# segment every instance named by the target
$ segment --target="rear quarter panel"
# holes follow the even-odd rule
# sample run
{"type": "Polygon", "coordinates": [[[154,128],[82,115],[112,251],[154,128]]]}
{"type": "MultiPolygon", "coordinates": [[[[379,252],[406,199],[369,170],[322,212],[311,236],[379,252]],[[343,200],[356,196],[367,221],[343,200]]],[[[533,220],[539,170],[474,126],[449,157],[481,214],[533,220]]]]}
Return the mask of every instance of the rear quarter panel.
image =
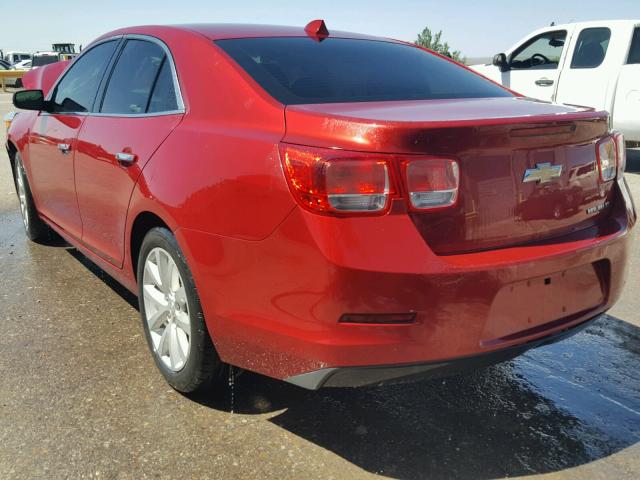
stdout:
{"type": "MultiPolygon", "coordinates": [[[[218,349],[228,340],[229,319],[225,317],[224,300],[237,293],[228,279],[249,261],[255,270],[260,270],[261,258],[239,259],[234,256],[234,246],[240,244],[256,244],[270,236],[295,208],[279,159],[278,146],[284,134],[284,108],[255,90],[244,74],[219,53],[213,43],[203,37],[181,38],[183,31],[163,37],[173,54],[186,108],[182,122],[168,137],[144,168],[133,192],[127,217],[127,239],[131,238],[134,221],[141,212],[151,212],[163,219],[174,233],[189,265],[198,291],[209,331],[218,349]]],[[[132,254],[129,242],[125,260],[126,274],[135,285],[132,254]]]]}
{"type": "MultiPolygon", "coordinates": [[[[238,70],[218,50],[210,40],[181,31],[172,31],[163,37],[173,54],[187,112],[181,123],[169,136],[146,166],[141,175],[139,192],[155,201],[180,228],[198,230],[207,233],[251,240],[263,239],[270,234],[294,206],[282,169],[277,147],[284,134],[284,108],[260,95],[238,70]]],[[[130,208],[133,216],[142,208],[133,202],[130,208]]]]}

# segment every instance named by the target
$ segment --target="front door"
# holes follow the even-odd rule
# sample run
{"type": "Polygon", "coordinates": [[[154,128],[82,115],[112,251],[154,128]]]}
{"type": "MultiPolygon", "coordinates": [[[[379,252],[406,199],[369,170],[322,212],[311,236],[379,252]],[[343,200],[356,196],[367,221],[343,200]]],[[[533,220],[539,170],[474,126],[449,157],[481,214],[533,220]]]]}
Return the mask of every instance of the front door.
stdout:
{"type": "Polygon", "coordinates": [[[36,198],[38,211],[74,237],[80,238],[82,233],[82,224],[76,196],[74,177],[74,163],[77,145],[77,138],[87,114],[91,110],[102,77],[115,50],[117,41],[101,43],[84,53],[67,71],[52,93],[49,103],[48,112],[40,112],[31,133],[29,150],[30,180],[36,198]]]}
{"type": "Polygon", "coordinates": [[[182,103],[174,82],[173,64],[166,47],[151,39],[147,41],[137,37],[124,40],[122,50],[110,76],[102,97],[96,106],[96,114],[88,116],[79,135],[75,170],[77,195],[83,226],[82,242],[89,248],[109,262],[119,267],[124,263],[125,227],[130,197],[137,180],[144,166],[161,144],[182,119],[182,103]]]}
{"type": "Polygon", "coordinates": [[[568,30],[557,30],[543,33],[534,37],[515,49],[509,58],[509,70],[502,75],[502,83],[509,88],[528,97],[549,101],[553,101],[565,54],[565,44],[568,39],[568,30]]]}
{"type": "Polygon", "coordinates": [[[70,114],[53,114],[41,113],[34,124],[29,140],[31,183],[36,201],[38,211],[74,237],[81,238],[82,226],[76,198],[73,165],[76,146],[76,139],[85,116],[70,114]]]}

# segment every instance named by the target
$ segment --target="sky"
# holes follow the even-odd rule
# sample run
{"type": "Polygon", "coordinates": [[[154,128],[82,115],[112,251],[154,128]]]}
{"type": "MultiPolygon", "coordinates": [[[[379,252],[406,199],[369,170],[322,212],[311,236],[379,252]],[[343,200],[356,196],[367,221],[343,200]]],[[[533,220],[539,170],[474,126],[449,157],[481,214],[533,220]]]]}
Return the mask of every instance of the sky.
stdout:
{"type": "Polygon", "coordinates": [[[0,27],[0,50],[49,51],[51,43],[67,42],[86,45],[99,35],[121,27],[135,25],[215,22],[230,23],[259,23],[302,26],[312,19],[323,18],[329,29],[342,30],[412,41],[426,25],[433,31],[442,30],[444,40],[468,57],[488,57],[505,50],[534,29],[549,25],[553,21],[557,23],[620,18],[625,19],[640,19],[640,0],[537,0],[533,1],[481,0],[434,1],[428,0],[325,0],[321,1],[237,0],[227,1],[185,0],[172,1],[152,0],[107,0],[99,2],[92,0],[63,0],[55,2],[40,0],[26,2],[8,1],[3,3],[0,27]]]}

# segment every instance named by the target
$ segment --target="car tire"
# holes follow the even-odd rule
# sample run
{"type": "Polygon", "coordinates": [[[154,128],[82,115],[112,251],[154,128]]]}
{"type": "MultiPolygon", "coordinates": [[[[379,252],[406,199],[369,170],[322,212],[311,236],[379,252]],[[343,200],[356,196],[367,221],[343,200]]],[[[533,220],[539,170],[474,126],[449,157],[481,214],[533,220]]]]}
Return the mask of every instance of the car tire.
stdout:
{"type": "Polygon", "coordinates": [[[21,214],[26,234],[29,239],[37,243],[47,243],[53,238],[54,233],[47,224],[42,221],[36,209],[32,194],[26,173],[20,154],[16,153],[14,159],[14,182],[20,206],[21,214]]]}
{"type": "Polygon", "coordinates": [[[138,258],[137,270],[139,305],[145,336],[156,365],[170,385],[179,392],[189,393],[222,385],[225,366],[218,356],[208,332],[198,294],[188,265],[174,235],[167,228],[153,228],[145,235],[138,258]]]}

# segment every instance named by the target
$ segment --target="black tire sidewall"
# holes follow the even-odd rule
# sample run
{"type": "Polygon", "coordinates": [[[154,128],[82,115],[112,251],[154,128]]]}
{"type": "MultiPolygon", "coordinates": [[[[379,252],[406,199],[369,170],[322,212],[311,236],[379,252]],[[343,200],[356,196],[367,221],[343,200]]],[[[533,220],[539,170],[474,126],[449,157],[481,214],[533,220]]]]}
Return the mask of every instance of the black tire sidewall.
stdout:
{"type": "Polygon", "coordinates": [[[211,376],[207,370],[211,370],[212,356],[213,354],[215,366],[219,367],[220,362],[215,351],[206,326],[200,302],[192,275],[181,250],[173,234],[167,228],[153,228],[146,235],[141,247],[138,261],[137,270],[139,305],[143,327],[148,346],[158,368],[171,386],[180,392],[187,393],[197,390],[211,380],[211,376]],[[186,293],[191,325],[190,350],[186,364],[180,371],[174,372],[166,366],[154,349],[146,319],[143,291],[143,279],[145,262],[149,253],[156,247],[160,247],[169,253],[175,262],[182,279],[186,293]]]}

